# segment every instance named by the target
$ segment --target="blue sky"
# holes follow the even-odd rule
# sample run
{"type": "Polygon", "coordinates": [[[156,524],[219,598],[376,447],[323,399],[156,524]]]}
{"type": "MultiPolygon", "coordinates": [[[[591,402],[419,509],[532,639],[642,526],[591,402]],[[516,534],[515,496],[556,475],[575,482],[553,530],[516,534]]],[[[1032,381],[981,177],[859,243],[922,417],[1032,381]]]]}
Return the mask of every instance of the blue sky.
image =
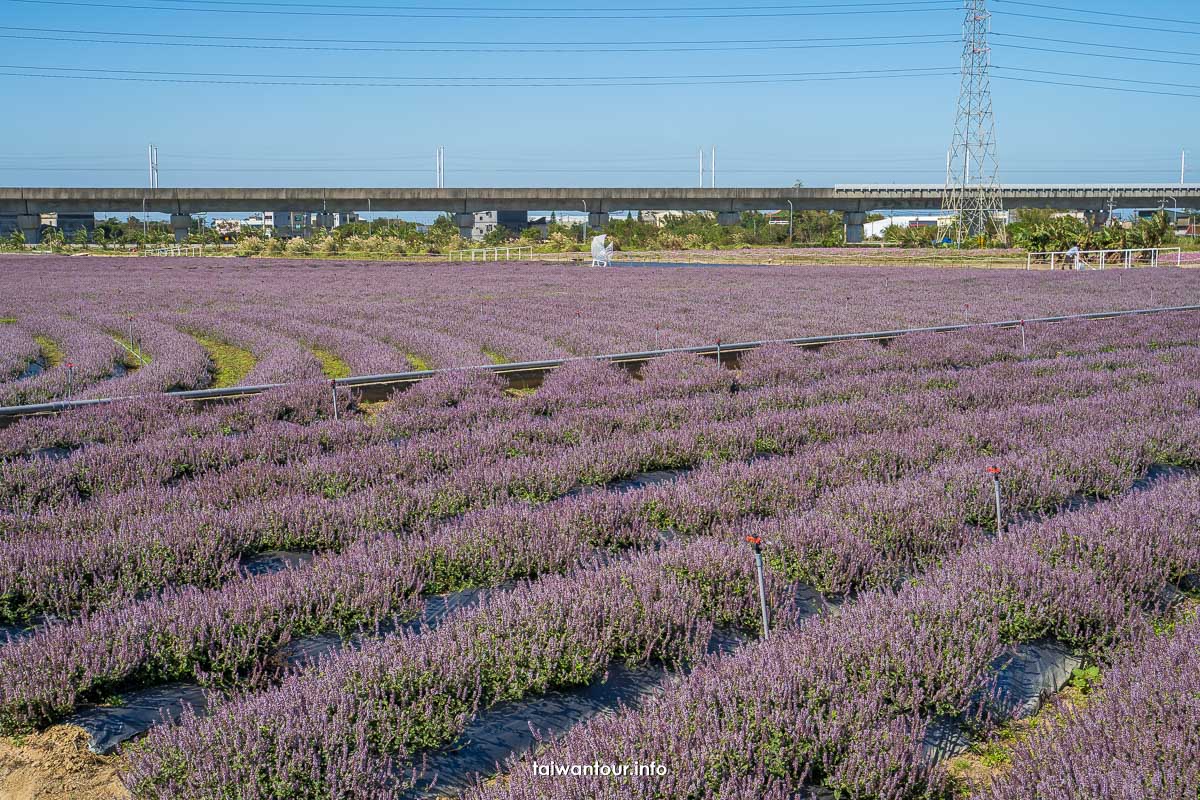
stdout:
{"type": "MultiPolygon", "coordinates": [[[[756,0],[719,6],[711,0],[443,0],[365,0],[364,4],[165,0],[56,1],[0,0],[0,80],[8,124],[0,128],[0,185],[144,185],[146,143],[158,145],[161,185],[433,185],[435,146],[445,145],[447,186],[696,185],[698,148],[717,146],[720,186],[902,182],[941,183],[954,120],[962,12],[936,0],[858,4],[864,0],[756,0]],[[794,78],[702,85],[595,86],[607,78],[779,74],[794,78]],[[210,80],[182,73],[239,73],[233,85],[54,78],[48,68],[131,71],[90,74],[160,80],[210,80]],[[317,82],[365,82],[357,78],[469,78],[460,86],[319,86],[317,82]],[[800,73],[929,69],[934,74],[851,80],[794,80],[800,73]],[[793,40],[786,49],[681,50],[700,42],[793,40]],[[257,49],[290,39],[337,50],[257,49]],[[257,76],[298,76],[270,79],[299,85],[254,85],[257,76]],[[412,52],[413,47],[510,52],[412,52]],[[365,45],[366,40],[405,41],[413,44],[365,45]],[[642,51],[597,53],[602,46],[642,51]],[[511,52],[535,46],[560,52],[511,52]]],[[[1117,85],[1196,97],[1123,93],[995,79],[993,85],[1002,182],[1178,182],[1180,149],[1189,148],[1200,175],[1200,82],[1185,65],[1116,59],[1111,56],[1200,63],[1200,15],[1188,5],[1161,0],[1022,3],[993,0],[996,73],[1040,80],[1117,85]],[[1155,83],[1112,83],[1117,78],[1155,83]]]]}

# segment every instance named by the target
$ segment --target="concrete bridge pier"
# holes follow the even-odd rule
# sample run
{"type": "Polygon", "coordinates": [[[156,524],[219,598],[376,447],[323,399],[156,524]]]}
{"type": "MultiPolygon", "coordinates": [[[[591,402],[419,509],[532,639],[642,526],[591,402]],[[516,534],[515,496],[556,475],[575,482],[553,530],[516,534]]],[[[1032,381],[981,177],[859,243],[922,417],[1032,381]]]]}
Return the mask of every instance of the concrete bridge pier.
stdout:
{"type": "Polygon", "coordinates": [[[722,211],[717,213],[717,221],[719,225],[727,227],[739,225],[741,221],[741,216],[740,212],[728,212],[722,211]]]}
{"type": "Polygon", "coordinates": [[[192,222],[192,216],[184,214],[172,214],[170,220],[171,226],[173,230],[175,241],[179,243],[185,242],[191,230],[192,222]]]}
{"type": "Polygon", "coordinates": [[[609,221],[609,212],[589,212],[588,219],[589,230],[596,229],[600,229],[607,225],[609,221]]]}
{"type": "Polygon", "coordinates": [[[1092,211],[1085,212],[1085,217],[1091,230],[1098,231],[1106,227],[1110,219],[1110,213],[1106,210],[1092,211]]]}
{"type": "Polygon", "coordinates": [[[460,237],[468,241],[472,239],[475,222],[475,216],[474,212],[458,212],[454,214],[455,223],[459,230],[460,237]]]}
{"type": "Polygon", "coordinates": [[[26,244],[38,244],[40,241],[40,234],[41,218],[39,214],[20,214],[16,216],[17,228],[22,232],[26,244]]]}
{"type": "Polygon", "coordinates": [[[864,228],[866,220],[866,216],[865,212],[844,212],[845,235],[845,239],[848,244],[856,244],[864,242],[865,233],[864,228]]]}

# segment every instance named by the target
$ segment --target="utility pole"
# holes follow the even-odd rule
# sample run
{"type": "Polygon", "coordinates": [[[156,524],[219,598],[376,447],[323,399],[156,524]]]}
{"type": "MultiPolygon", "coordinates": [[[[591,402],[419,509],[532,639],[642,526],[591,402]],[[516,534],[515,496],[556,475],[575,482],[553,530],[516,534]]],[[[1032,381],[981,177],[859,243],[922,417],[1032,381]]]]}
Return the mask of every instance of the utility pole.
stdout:
{"type": "Polygon", "coordinates": [[[711,188],[717,188],[717,162],[716,158],[717,150],[716,146],[713,146],[712,150],[710,167],[711,177],[711,188]]]}
{"type": "Polygon", "coordinates": [[[994,115],[990,87],[990,45],[991,17],[985,0],[963,0],[964,16],[960,91],[955,129],[950,154],[947,181],[943,197],[943,207],[956,214],[956,237],[960,245],[968,239],[987,234],[994,219],[1002,210],[1002,199],[998,177],[994,115]]]}
{"type": "MultiPolygon", "coordinates": [[[[158,171],[157,148],[152,143],[148,145],[148,162],[149,170],[148,187],[151,192],[158,188],[158,171]]],[[[144,238],[148,238],[148,214],[147,203],[144,199],[143,204],[143,230],[144,238]]]]}
{"type": "Polygon", "coordinates": [[[702,146],[699,150],[699,188],[704,188],[704,151],[702,146]]]}
{"type": "Polygon", "coordinates": [[[1186,167],[1187,163],[1186,159],[1187,153],[1186,149],[1181,151],[1181,168],[1180,185],[1182,186],[1186,185],[1186,167]]]}

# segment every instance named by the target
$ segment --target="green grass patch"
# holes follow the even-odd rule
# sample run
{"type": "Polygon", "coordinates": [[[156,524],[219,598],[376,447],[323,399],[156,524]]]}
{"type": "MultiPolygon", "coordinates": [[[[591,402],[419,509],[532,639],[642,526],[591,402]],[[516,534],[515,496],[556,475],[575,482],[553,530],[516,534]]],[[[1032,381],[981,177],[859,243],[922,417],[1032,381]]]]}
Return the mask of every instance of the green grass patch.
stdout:
{"type": "Polygon", "coordinates": [[[44,336],[33,336],[34,340],[39,346],[46,368],[52,368],[57,366],[64,362],[65,358],[65,353],[57,343],[50,339],[44,336]]]}
{"type": "Polygon", "coordinates": [[[0,324],[15,324],[16,321],[16,317],[0,317],[0,324]]]}
{"type": "Polygon", "coordinates": [[[139,350],[135,353],[131,348],[131,343],[120,336],[110,332],[109,334],[113,341],[122,347],[123,351],[122,356],[122,362],[128,369],[137,369],[150,364],[152,360],[151,355],[145,351],[139,350]]]}
{"type": "Polygon", "coordinates": [[[432,365],[418,355],[409,353],[405,355],[405,357],[415,371],[427,371],[432,369],[432,365]]]}
{"type": "Polygon", "coordinates": [[[482,352],[489,361],[494,364],[503,364],[510,363],[510,359],[501,353],[497,351],[487,348],[482,348],[482,352]]]}
{"type": "Polygon", "coordinates": [[[221,340],[192,332],[192,337],[208,351],[212,366],[213,379],[212,388],[225,388],[239,385],[255,365],[256,359],[250,351],[240,348],[221,340]]]}
{"type": "Polygon", "coordinates": [[[331,351],[316,347],[310,347],[313,353],[321,363],[323,372],[326,377],[333,379],[339,379],[351,376],[351,370],[350,366],[331,351]]]}

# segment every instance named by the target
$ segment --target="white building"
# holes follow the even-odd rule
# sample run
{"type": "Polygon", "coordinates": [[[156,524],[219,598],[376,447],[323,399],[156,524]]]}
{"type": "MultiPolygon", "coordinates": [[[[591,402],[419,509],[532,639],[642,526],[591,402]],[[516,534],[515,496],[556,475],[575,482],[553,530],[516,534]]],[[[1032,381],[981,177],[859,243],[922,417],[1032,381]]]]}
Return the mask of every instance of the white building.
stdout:
{"type": "Polygon", "coordinates": [[[864,239],[882,239],[887,228],[891,226],[906,228],[943,227],[950,224],[952,217],[944,214],[937,215],[931,214],[917,215],[913,214],[905,215],[889,215],[880,220],[864,223],[864,239]]]}

